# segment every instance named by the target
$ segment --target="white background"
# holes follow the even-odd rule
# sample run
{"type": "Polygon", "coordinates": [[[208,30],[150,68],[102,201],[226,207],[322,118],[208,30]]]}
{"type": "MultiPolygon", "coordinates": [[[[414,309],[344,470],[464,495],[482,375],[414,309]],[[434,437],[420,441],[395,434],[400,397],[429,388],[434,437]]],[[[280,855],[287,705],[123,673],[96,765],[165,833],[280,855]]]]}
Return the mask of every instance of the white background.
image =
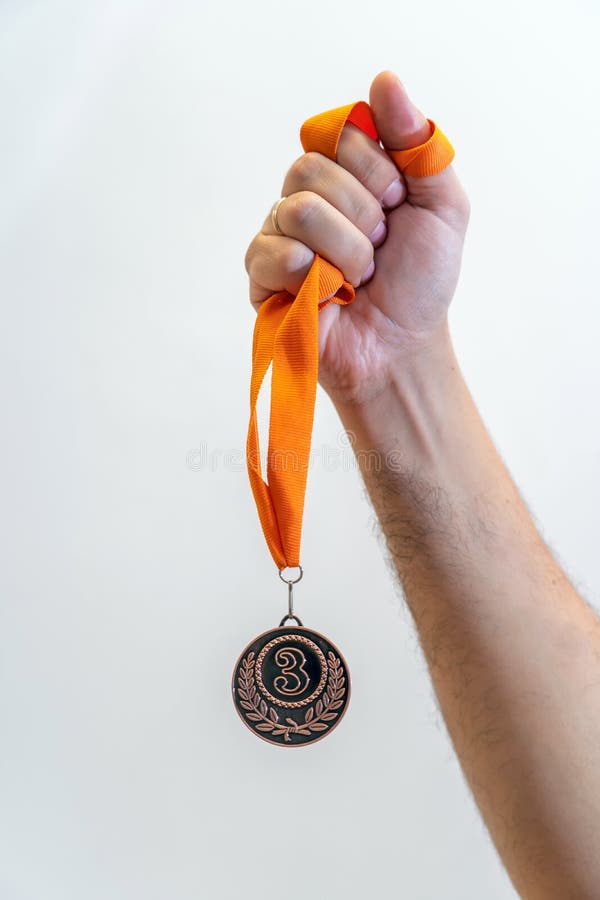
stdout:
{"type": "Polygon", "coordinates": [[[229,698],[232,667],[248,639],[279,622],[287,600],[262,537],[244,466],[253,312],[247,300],[244,251],[277,197],[287,168],[301,152],[298,129],[314,113],[364,98],[377,71],[395,69],[419,107],[439,124],[455,145],[455,167],[471,198],[472,215],[450,323],[460,360],[483,417],[544,535],[580,590],[596,606],[600,592],[597,545],[600,493],[598,171],[598,12],[591,1],[377,3],[279,2],[3,2],[0,6],[0,260],[2,397],[0,671],[0,895],[3,900],[194,900],[402,897],[408,900],[507,900],[515,896],[475,810],[438,713],[411,623],[386,563],[369,506],[328,397],[319,389],[303,537],[304,578],[296,605],[306,624],[329,635],[346,655],[353,678],[353,696],[345,718],[330,738],[288,753],[258,740],[242,725],[229,698]],[[324,448],[339,449],[337,464],[326,465],[324,448]]]}

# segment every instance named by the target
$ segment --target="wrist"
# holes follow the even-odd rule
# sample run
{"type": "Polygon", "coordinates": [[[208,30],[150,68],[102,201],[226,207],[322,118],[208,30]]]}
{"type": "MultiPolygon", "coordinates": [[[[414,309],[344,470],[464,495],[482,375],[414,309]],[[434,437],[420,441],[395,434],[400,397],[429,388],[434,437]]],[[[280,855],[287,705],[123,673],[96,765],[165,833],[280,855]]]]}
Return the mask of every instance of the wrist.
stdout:
{"type": "Polygon", "coordinates": [[[438,332],[425,342],[412,345],[390,369],[389,376],[381,390],[367,400],[354,400],[329,394],[349,436],[361,467],[366,457],[386,468],[398,470],[433,464],[441,451],[449,424],[450,410],[456,410],[456,403],[464,404],[469,397],[453,348],[446,321],[438,332]]]}

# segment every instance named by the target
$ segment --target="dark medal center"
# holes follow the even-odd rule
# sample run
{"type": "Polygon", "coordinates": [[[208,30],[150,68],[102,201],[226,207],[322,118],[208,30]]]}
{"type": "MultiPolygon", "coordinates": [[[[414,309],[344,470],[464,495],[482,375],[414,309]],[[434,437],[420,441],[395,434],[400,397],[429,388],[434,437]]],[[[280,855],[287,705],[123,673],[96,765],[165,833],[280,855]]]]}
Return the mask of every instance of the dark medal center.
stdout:
{"type": "Polygon", "coordinates": [[[293,633],[276,637],[263,647],[257,659],[256,676],[262,691],[277,705],[291,708],[302,706],[315,700],[323,690],[327,675],[327,663],[321,650],[314,642],[302,635],[293,633]]]}

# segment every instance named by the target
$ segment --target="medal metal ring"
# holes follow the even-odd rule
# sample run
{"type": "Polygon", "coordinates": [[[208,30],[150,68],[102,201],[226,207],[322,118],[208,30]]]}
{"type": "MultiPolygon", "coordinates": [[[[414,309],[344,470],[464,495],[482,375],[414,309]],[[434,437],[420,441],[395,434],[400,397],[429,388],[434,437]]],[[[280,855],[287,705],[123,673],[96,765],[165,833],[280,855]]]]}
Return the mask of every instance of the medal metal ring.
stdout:
{"type": "Polygon", "coordinates": [[[287,198],[284,196],[275,202],[273,206],[271,211],[271,215],[272,223],[274,228],[277,233],[283,235],[284,233],[279,225],[277,216],[279,207],[283,201],[287,198]]]}
{"type": "MultiPolygon", "coordinates": [[[[299,569],[299,573],[297,577],[293,579],[290,579],[283,577],[282,573],[284,569],[279,570],[279,578],[287,584],[290,585],[298,583],[301,579],[303,575],[303,571],[302,566],[298,565],[297,567],[294,567],[299,569]]],[[[285,568],[291,568],[286,566],[285,568]]]]}

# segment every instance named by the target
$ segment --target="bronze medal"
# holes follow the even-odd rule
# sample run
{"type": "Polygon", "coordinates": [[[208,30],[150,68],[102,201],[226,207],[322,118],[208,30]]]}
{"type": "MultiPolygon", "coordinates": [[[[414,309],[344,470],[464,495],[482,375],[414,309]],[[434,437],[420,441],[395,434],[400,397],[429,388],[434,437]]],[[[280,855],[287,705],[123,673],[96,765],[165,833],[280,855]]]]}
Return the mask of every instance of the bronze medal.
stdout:
{"type": "MultiPolygon", "coordinates": [[[[247,471],[263,534],[280,578],[288,584],[288,613],[277,628],[261,634],[245,648],[234,668],[232,689],[236,710],[247,727],[268,742],[290,747],[311,743],[330,733],[343,717],[350,694],[349,674],[342,655],[326,637],[303,626],[293,613],[292,586],[302,578],[300,544],[319,369],[319,313],[329,302],[344,306],[355,299],[355,288],[332,263],[317,253],[296,295],[281,289],[260,303],[254,327],[250,387],[250,412],[246,444],[247,471]],[[270,371],[270,406],[265,480],[261,459],[258,420],[259,392],[270,371]],[[299,568],[298,578],[283,577],[284,570],[299,568]],[[287,620],[296,621],[294,626],[284,627],[287,620]]],[[[304,149],[322,151],[335,162],[338,139],[347,120],[374,138],[378,134],[368,104],[359,101],[305,122],[300,132],[304,149]]],[[[272,209],[273,232],[282,233],[277,220],[277,211],[286,197],[282,197],[272,209]]]]}
{"type": "Polygon", "coordinates": [[[279,627],[263,632],[246,646],[235,665],[232,682],[234,704],[243,722],[258,736],[271,743],[289,747],[312,743],[326,736],[337,726],[345,713],[350,695],[350,680],[347,664],[337,647],[323,635],[304,626],[296,616],[287,614],[279,627]],[[296,625],[283,626],[285,619],[293,619],[296,625]]]}

